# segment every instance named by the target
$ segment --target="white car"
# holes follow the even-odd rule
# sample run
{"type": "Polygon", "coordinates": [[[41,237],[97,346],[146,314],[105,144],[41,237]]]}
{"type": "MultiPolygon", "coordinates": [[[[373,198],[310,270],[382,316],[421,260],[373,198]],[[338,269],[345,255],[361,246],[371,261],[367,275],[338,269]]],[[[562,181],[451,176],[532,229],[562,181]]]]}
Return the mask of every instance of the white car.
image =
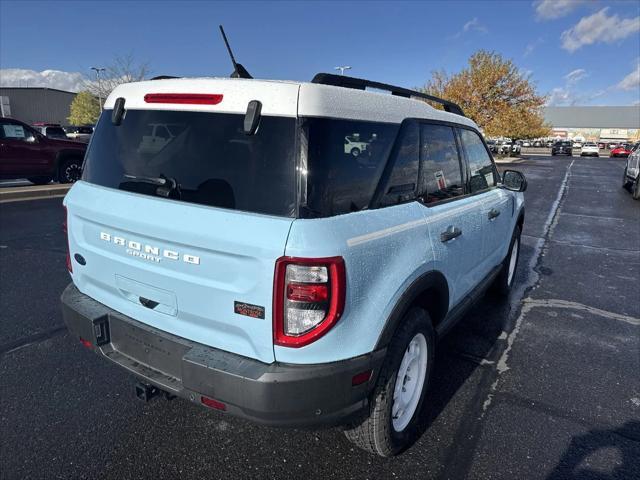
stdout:
{"type": "Polygon", "coordinates": [[[344,149],[345,154],[350,154],[354,157],[358,157],[362,153],[368,149],[370,142],[361,141],[358,136],[345,136],[344,149]]]}
{"type": "Polygon", "coordinates": [[[573,148],[582,148],[583,146],[582,142],[578,141],[574,141],[576,142],[573,142],[573,148]]]}
{"type": "Polygon", "coordinates": [[[531,147],[531,142],[529,141],[525,141],[522,143],[522,147],[531,147]]]}
{"type": "MultiPolygon", "coordinates": [[[[599,157],[599,149],[597,144],[592,142],[587,142],[581,147],[581,151],[580,156],[594,156],[599,157]]],[[[576,148],[575,145],[577,144],[574,144],[574,148],[576,148]]]]}

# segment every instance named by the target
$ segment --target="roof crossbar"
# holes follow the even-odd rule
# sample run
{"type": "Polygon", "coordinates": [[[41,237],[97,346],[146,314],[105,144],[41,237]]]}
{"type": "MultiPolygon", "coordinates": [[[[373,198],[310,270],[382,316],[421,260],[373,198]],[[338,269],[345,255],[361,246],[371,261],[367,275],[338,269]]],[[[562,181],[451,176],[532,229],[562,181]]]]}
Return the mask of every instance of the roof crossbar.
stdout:
{"type": "Polygon", "coordinates": [[[312,80],[312,83],[336,86],[361,90],[366,90],[367,87],[391,92],[392,95],[408,98],[415,97],[437,103],[442,105],[445,111],[458,115],[465,116],[463,111],[460,106],[447,100],[420,92],[396,86],[373,81],[335,74],[323,73],[317,73],[312,80]]]}

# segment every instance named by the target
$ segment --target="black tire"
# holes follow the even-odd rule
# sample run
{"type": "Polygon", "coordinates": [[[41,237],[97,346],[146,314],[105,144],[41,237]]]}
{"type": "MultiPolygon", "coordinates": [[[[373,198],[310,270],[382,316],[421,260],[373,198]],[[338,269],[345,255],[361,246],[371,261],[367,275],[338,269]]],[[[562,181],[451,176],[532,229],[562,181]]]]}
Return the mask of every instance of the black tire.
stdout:
{"type": "Polygon", "coordinates": [[[30,182],[36,185],[44,185],[50,183],[52,179],[50,176],[39,176],[35,177],[30,177],[28,178],[29,182],[30,182]]]}
{"type": "Polygon", "coordinates": [[[492,286],[493,291],[498,294],[504,296],[508,295],[512,287],[514,281],[521,249],[520,239],[521,235],[520,227],[516,226],[513,233],[506,258],[503,260],[500,272],[497,276],[492,286]],[[515,264],[513,267],[513,272],[510,276],[510,262],[515,251],[515,264]],[[517,241],[517,247],[514,252],[514,245],[517,241]]]}
{"type": "Polygon", "coordinates": [[[634,200],[640,200],[640,178],[636,178],[636,179],[633,186],[632,192],[632,196],[634,200]]]}
{"type": "Polygon", "coordinates": [[[63,160],[60,164],[58,175],[58,181],[61,183],[73,183],[79,179],[82,171],[82,158],[78,157],[72,157],[63,160]]]}
{"type": "Polygon", "coordinates": [[[352,148],[350,152],[352,156],[357,158],[360,154],[361,152],[359,148],[355,147],[353,148],[352,148]]]}
{"type": "Polygon", "coordinates": [[[631,191],[632,182],[630,181],[629,180],[627,176],[627,169],[626,166],[623,175],[623,177],[622,188],[628,191],[631,191]]]}
{"type": "Polygon", "coordinates": [[[422,432],[421,414],[433,366],[435,343],[435,333],[428,313],[420,308],[414,307],[405,314],[388,347],[386,357],[381,369],[367,409],[359,417],[344,427],[344,433],[353,444],[366,451],[384,457],[389,457],[397,454],[412,445],[422,432]],[[405,353],[410,343],[418,334],[423,334],[427,348],[427,362],[424,382],[416,408],[408,424],[399,432],[394,429],[392,413],[394,390],[398,373],[405,353]]]}

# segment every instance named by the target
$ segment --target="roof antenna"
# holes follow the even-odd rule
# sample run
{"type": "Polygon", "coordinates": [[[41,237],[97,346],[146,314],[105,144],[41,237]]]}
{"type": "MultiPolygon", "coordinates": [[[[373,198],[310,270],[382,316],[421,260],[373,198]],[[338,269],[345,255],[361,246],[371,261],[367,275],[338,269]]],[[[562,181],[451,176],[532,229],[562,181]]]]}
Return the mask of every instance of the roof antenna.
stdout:
{"type": "Polygon", "coordinates": [[[225,44],[231,59],[234,69],[231,75],[231,78],[238,78],[251,79],[253,78],[245,68],[239,63],[237,63],[231,49],[222,25],[218,25],[220,30],[225,44]]]}

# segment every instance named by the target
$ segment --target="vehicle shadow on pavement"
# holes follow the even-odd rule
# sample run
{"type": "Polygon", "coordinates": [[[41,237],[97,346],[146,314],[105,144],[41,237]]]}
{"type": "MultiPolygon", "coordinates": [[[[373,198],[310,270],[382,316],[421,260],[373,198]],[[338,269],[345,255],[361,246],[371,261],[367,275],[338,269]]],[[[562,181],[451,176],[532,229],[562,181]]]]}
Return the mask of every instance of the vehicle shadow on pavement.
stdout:
{"type": "Polygon", "coordinates": [[[640,478],[640,462],[638,442],[640,442],[640,421],[629,421],[620,427],[613,429],[594,429],[583,435],[574,436],[553,472],[548,476],[547,480],[575,479],[586,480],[606,480],[640,478]],[[613,470],[608,472],[591,468],[589,458],[605,450],[613,450],[620,460],[613,470]]]}

